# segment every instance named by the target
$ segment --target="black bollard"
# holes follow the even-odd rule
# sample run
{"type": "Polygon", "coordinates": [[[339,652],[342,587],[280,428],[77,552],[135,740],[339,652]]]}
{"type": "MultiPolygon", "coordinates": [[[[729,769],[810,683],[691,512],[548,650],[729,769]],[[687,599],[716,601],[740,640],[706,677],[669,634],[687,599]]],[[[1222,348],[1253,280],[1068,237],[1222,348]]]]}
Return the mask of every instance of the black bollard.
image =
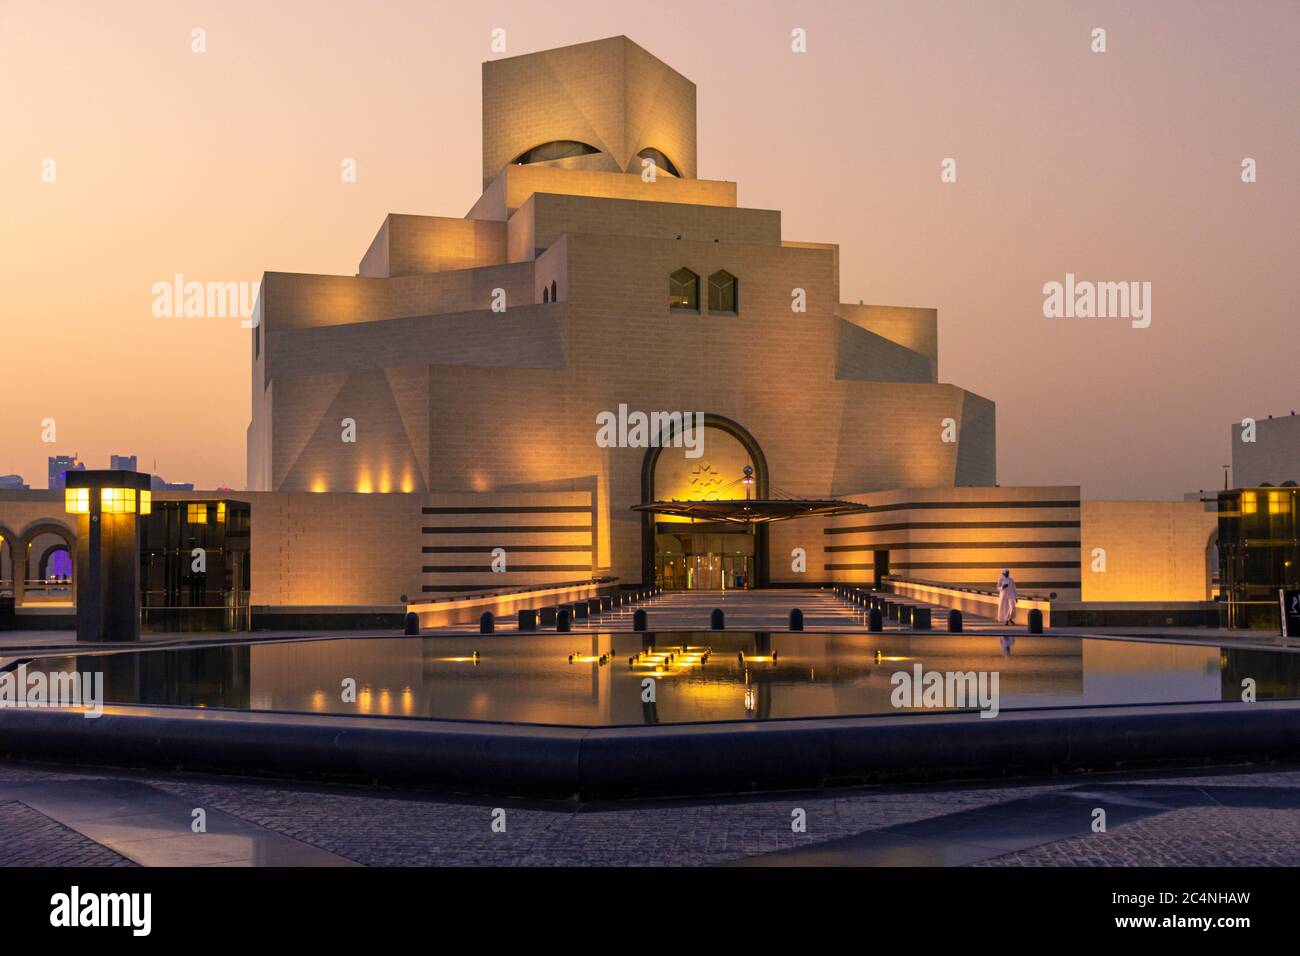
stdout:
{"type": "Polygon", "coordinates": [[[573,617],[578,620],[586,619],[589,614],[589,607],[585,601],[579,601],[572,605],[573,611],[573,617]]]}
{"type": "Polygon", "coordinates": [[[1035,608],[1030,610],[1028,616],[1028,623],[1029,633],[1034,634],[1039,634],[1043,633],[1043,616],[1041,610],[1035,608]]]}
{"type": "Polygon", "coordinates": [[[595,616],[600,614],[602,610],[602,603],[600,598],[592,598],[587,601],[588,615],[591,616],[595,616]]]}
{"type": "Polygon", "coordinates": [[[710,617],[710,628],[713,630],[723,630],[725,626],[725,617],[724,612],[720,609],[716,608],[712,610],[710,617]]]}
{"type": "Polygon", "coordinates": [[[540,620],[539,622],[542,627],[553,627],[556,623],[557,608],[553,606],[548,607],[544,607],[540,609],[540,620]]]}
{"type": "Polygon", "coordinates": [[[647,628],[647,612],[643,609],[638,609],[634,612],[633,621],[633,629],[637,632],[645,632],[647,628]]]}
{"type": "Polygon", "coordinates": [[[962,632],[962,612],[957,609],[951,609],[948,615],[948,631],[951,633],[958,633],[962,632]]]}
{"type": "Polygon", "coordinates": [[[879,632],[883,631],[883,616],[880,609],[877,607],[869,610],[868,615],[868,630],[872,632],[879,632]]]}
{"type": "Polygon", "coordinates": [[[418,615],[414,612],[408,612],[405,616],[404,625],[404,635],[419,635],[420,631],[420,624],[418,615]]]}
{"type": "Polygon", "coordinates": [[[489,611],[484,611],[480,617],[479,629],[481,634],[490,634],[494,632],[494,615],[489,611]]]}
{"type": "Polygon", "coordinates": [[[802,610],[798,608],[792,608],[789,613],[789,631],[803,631],[804,627],[804,616],[802,610]]]}
{"type": "Polygon", "coordinates": [[[536,631],[538,622],[538,615],[536,609],[522,609],[518,611],[518,624],[517,626],[519,631],[536,631]]]}
{"type": "Polygon", "coordinates": [[[558,609],[556,616],[556,631],[562,633],[571,631],[570,614],[568,608],[562,607],[558,609]]]}
{"type": "Polygon", "coordinates": [[[912,616],[911,625],[914,630],[930,630],[932,625],[931,608],[927,607],[915,607],[912,612],[912,616]]]}

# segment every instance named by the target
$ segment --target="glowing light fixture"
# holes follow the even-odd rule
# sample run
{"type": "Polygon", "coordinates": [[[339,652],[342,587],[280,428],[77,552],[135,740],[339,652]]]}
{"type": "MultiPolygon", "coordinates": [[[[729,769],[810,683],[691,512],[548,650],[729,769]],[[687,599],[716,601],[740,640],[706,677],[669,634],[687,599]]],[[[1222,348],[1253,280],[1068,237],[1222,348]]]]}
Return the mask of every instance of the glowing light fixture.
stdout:
{"type": "Polygon", "coordinates": [[[125,514],[136,513],[136,490],[131,488],[101,488],[100,493],[101,503],[101,513],[110,514],[125,514]]]}

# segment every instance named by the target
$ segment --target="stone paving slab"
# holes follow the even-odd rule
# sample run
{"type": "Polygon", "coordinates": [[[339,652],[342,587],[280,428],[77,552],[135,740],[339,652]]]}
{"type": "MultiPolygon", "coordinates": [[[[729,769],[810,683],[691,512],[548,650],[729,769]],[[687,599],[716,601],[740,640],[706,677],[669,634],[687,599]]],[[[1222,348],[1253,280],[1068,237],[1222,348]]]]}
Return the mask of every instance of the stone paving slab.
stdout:
{"type": "MultiPolygon", "coordinates": [[[[149,866],[189,866],[221,863],[237,865],[316,866],[350,865],[350,861],[245,820],[133,780],[101,778],[50,778],[21,782],[0,782],[0,801],[19,803],[85,838],[139,864],[149,866]],[[205,811],[205,828],[199,833],[192,829],[195,808],[205,811]]],[[[0,843],[0,862],[7,858],[8,851],[0,843]]]]}

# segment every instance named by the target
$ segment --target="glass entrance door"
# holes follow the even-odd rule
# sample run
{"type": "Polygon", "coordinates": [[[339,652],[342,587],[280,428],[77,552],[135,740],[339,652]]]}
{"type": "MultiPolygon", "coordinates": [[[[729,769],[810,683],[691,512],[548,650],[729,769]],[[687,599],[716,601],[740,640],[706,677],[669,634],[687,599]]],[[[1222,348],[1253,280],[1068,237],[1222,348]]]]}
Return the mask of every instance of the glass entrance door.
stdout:
{"type": "Polygon", "coordinates": [[[656,583],[665,589],[716,590],[746,589],[753,586],[753,565],[754,535],[747,531],[723,533],[692,533],[691,526],[683,525],[683,531],[659,534],[656,561],[656,583]]]}

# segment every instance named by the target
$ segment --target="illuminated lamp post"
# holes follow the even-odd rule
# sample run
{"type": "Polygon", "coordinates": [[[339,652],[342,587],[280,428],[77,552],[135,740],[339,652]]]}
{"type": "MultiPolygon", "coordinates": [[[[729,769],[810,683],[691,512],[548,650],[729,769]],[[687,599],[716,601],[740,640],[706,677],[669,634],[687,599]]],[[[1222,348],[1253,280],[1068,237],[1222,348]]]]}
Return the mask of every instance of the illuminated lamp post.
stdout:
{"type": "Polygon", "coordinates": [[[69,471],[66,478],[65,511],[77,517],[76,565],[76,610],[77,640],[83,642],[127,642],[139,640],[140,582],[140,516],[151,514],[150,475],[134,472],[111,470],[69,471]]]}

